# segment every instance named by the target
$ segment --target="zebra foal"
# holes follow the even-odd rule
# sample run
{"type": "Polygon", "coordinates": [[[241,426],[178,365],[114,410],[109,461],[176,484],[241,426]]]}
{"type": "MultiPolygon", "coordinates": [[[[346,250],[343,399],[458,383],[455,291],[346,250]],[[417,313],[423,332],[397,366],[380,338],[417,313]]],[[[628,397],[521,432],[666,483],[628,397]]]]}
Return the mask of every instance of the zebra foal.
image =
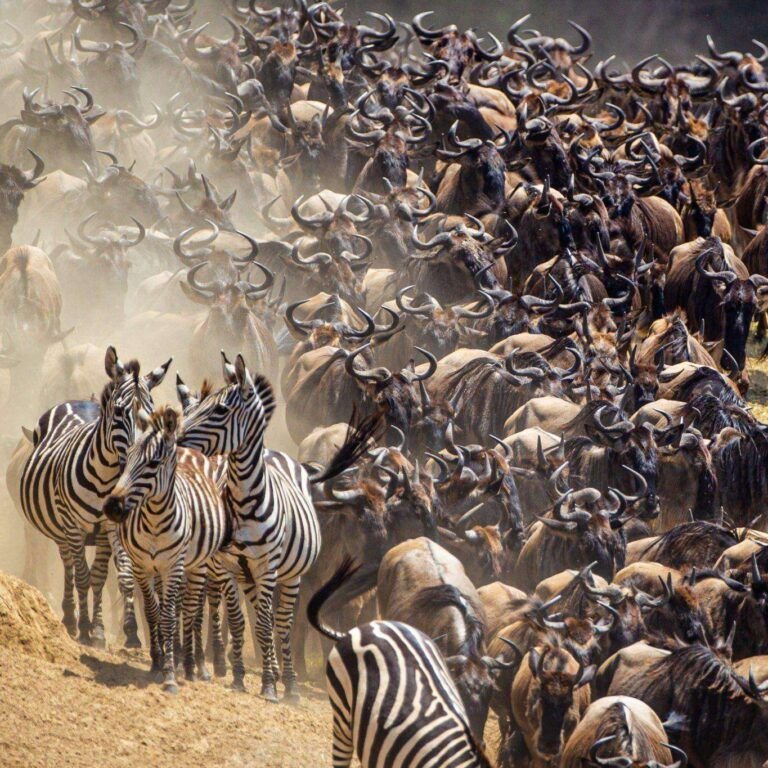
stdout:
{"type": "Polygon", "coordinates": [[[142,592],[151,641],[152,674],[161,674],[164,690],[176,693],[174,645],[176,633],[178,599],[183,594],[184,662],[185,676],[189,680],[210,678],[205,663],[202,635],[202,615],[208,569],[211,561],[231,532],[208,459],[196,451],[177,447],[179,416],[172,408],[163,407],[151,416],[147,428],[129,450],[123,473],[104,504],[104,512],[109,519],[116,523],[119,540],[133,567],[133,572],[142,592]]]}

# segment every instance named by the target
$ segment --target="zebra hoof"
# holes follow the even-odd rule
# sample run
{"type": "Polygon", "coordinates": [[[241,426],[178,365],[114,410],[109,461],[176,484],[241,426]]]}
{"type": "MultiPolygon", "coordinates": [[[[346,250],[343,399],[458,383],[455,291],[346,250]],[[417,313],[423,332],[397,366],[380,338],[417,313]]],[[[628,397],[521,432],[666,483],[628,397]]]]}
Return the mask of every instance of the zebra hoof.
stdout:
{"type": "Polygon", "coordinates": [[[278,703],[278,698],[276,690],[274,683],[269,683],[267,684],[263,684],[261,690],[260,697],[270,703],[278,703]]]}
{"type": "Polygon", "coordinates": [[[293,690],[291,691],[286,691],[282,702],[292,706],[297,706],[300,702],[301,698],[297,690],[293,690]]]}
{"type": "Polygon", "coordinates": [[[124,646],[127,649],[140,649],[142,646],[140,639],[136,634],[131,636],[127,636],[124,646]]]}
{"type": "Polygon", "coordinates": [[[175,695],[179,693],[179,688],[175,681],[169,681],[164,683],[163,684],[163,692],[171,695],[175,695]]]}
{"type": "Polygon", "coordinates": [[[100,629],[95,629],[91,635],[91,643],[92,647],[100,649],[105,649],[107,644],[103,628],[98,628],[100,629]]]}
{"type": "Polygon", "coordinates": [[[226,677],[227,672],[227,668],[226,661],[222,659],[223,660],[214,660],[213,666],[214,672],[215,677],[226,677]]]}
{"type": "Polygon", "coordinates": [[[207,668],[203,667],[198,670],[197,679],[204,682],[209,682],[213,679],[211,675],[207,668]]]}
{"type": "Polygon", "coordinates": [[[65,616],[62,622],[69,635],[74,638],[77,634],[77,624],[76,620],[74,616],[70,617],[65,616]]]}
{"type": "Polygon", "coordinates": [[[187,670],[184,675],[186,680],[190,682],[196,682],[198,678],[194,670],[187,670]]]}
{"type": "Polygon", "coordinates": [[[243,679],[233,679],[231,685],[231,689],[234,691],[244,693],[246,692],[246,688],[243,679]]]}

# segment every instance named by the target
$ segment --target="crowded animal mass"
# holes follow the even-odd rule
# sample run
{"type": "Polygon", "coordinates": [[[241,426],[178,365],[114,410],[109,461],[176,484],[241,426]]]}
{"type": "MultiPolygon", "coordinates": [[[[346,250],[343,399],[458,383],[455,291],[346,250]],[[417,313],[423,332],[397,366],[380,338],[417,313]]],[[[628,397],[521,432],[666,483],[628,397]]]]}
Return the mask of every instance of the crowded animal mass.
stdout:
{"type": "MultiPolygon", "coordinates": [[[[3,412],[0,421],[9,513],[3,518],[15,569],[48,600],[53,621],[40,644],[78,649],[71,664],[98,666],[91,696],[140,697],[149,688],[155,714],[226,688],[239,717],[267,701],[248,729],[276,731],[289,753],[298,735],[279,728],[309,705],[319,708],[325,750],[297,764],[376,767],[621,768],[764,768],[768,761],[768,424],[761,422],[768,307],[768,44],[728,52],[704,34],[699,55],[674,64],[661,52],[624,67],[614,55],[597,61],[590,32],[574,20],[565,38],[533,28],[536,18],[508,18],[506,38],[436,21],[430,10],[403,21],[375,9],[353,21],[337,3],[167,0],[4,0],[0,41],[0,315],[3,412]]],[[[58,682],[62,693],[89,673],[70,668],[58,682]]],[[[225,737],[198,721],[209,746],[225,737]]],[[[13,616],[1,582],[0,619],[13,616]]],[[[19,608],[20,632],[35,623],[19,608]]]]}

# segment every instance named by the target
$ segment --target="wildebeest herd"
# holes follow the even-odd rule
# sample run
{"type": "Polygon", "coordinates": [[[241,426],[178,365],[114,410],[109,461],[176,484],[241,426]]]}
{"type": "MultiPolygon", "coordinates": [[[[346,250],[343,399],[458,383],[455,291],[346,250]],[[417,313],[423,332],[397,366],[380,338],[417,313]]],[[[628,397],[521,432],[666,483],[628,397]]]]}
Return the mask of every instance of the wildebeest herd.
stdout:
{"type": "Polygon", "coordinates": [[[312,626],[322,634],[333,720],[333,766],[488,766],[483,734],[490,711],[498,718],[500,740],[493,764],[507,768],[757,768],[768,764],[768,444],[768,430],[746,406],[748,336],[765,337],[768,277],[768,47],[721,52],[712,39],[692,63],[674,65],[657,54],[623,72],[612,59],[591,62],[589,33],[573,21],[569,38],[553,37],[514,21],[504,42],[454,25],[437,28],[426,11],[404,24],[376,11],[354,23],[332,1],[268,7],[244,0],[216,4],[186,0],[3,0],[0,151],[0,319],[6,410],[26,426],[6,471],[9,491],[28,524],[28,557],[40,532],[56,544],[64,567],[63,623],[84,643],[104,644],[103,593],[111,562],[118,576],[126,646],[141,646],[133,592],[141,590],[153,675],[172,693],[178,678],[208,679],[206,643],[215,673],[244,688],[245,597],[262,661],[262,696],[296,700],[312,626]],[[170,369],[173,353],[179,407],[155,404],[153,394],[170,369]],[[273,417],[287,426],[289,453],[267,449],[264,432],[273,417]],[[158,368],[118,356],[127,347],[158,368]]]}

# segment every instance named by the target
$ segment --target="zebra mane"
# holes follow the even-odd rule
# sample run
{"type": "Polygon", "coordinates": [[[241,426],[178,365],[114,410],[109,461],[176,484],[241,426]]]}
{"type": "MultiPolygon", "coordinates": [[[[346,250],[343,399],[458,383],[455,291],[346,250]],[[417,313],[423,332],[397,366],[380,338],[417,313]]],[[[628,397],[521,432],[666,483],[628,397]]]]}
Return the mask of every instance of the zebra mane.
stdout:
{"type": "Polygon", "coordinates": [[[269,421],[273,415],[276,405],[274,393],[272,386],[266,378],[260,375],[254,376],[254,385],[255,391],[262,403],[266,420],[269,421]]]}

